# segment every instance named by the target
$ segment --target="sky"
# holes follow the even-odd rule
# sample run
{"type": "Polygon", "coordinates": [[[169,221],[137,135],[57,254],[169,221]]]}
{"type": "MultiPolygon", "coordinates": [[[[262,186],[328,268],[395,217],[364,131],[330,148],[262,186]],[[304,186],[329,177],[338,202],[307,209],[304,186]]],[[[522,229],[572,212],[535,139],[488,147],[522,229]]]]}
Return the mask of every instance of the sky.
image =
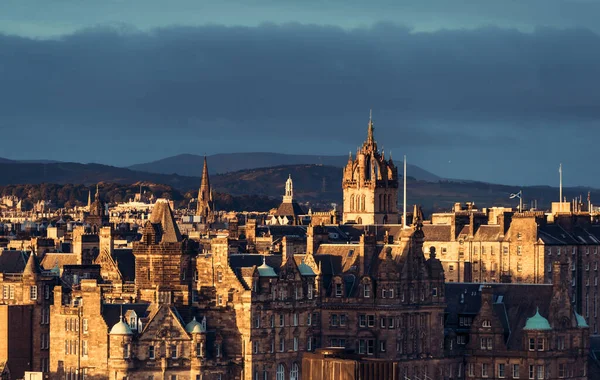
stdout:
{"type": "Polygon", "coordinates": [[[262,151],[301,154],[340,155],[355,152],[366,136],[369,112],[372,108],[377,144],[398,159],[406,153],[410,162],[443,177],[477,180],[514,185],[558,185],[558,165],[562,162],[565,186],[600,186],[600,169],[595,165],[600,132],[600,0],[414,0],[248,0],[244,1],[154,0],[3,0],[0,4],[0,157],[15,159],[46,159],[126,166],[184,153],[206,154],[262,151]]]}

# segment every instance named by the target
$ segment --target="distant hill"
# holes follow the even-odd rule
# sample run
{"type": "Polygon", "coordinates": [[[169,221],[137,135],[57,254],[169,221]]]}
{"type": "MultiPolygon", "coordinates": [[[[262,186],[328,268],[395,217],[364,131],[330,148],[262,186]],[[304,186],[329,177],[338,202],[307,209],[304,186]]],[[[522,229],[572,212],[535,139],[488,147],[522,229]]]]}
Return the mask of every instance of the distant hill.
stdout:
{"type": "MultiPolygon", "coordinates": [[[[287,165],[321,165],[341,168],[345,166],[348,160],[348,156],[295,155],[288,154],[255,152],[257,153],[236,153],[218,154],[207,156],[209,172],[218,174],[222,173],[235,172],[241,170],[263,168],[287,165]]],[[[176,174],[188,176],[201,176],[204,156],[189,154],[182,154],[147,163],[137,164],[129,167],[129,169],[164,174],[176,174]]],[[[417,166],[408,164],[407,169],[410,175],[421,180],[436,181],[441,178],[417,166]]],[[[397,161],[396,165],[401,169],[402,161],[397,161]]]]}
{"type": "MultiPolygon", "coordinates": [[[[221,174],[211,175],[211,183],[215,192],[238,197],[249,196],[255,204],[268,205],[256,196],[271,198],[277,203],[281,200],[288,175],[293,175],[295,196],[301,202],[308,202],[317,209],[330,207],[331,203],[342,204],[341,178],[343,169],[334,166],[302,164],[304,165],[287,165],[243,170],[221,174]]],[[[82,184],[90,186],[100,182],[129,185],[141,182],[166,185],[186,195],[185,200],[195,196],[200,183],[200,178],[173,174],[157,174],[97,164],[55,163],[44,164],[22,163],[0,163],[0,185],[55,183],[56,184],[82,184]]],[[[479,207],[500,206],[517,206],[518,200],[509,200],[509,194],[519,191],[518,187],[471,181],[459,181],[447,180],[425,181],[408,176],[408,202],[421,204],[426,212],[445,210],[449,210],[455,202],[475,202],[479,207]]],[[[558,189],[547,186],[522,187],[526,206],[532,199],[537,199],[539,208],[549,208],[552,201],[556,201],[558,197],[558,189]]],[[[585,201],[588,191],[591,191],[591,199],[600,202],[600,189],[580,188],[564,188],[564,196],[570,199],[582,195],[585,201]]],[[[234,207],[236,203],[232,200],[226,202],[234,207]]],[[[242,204],[249,208],[247,199],[242,204]]],[[[86,194],[77,193],[77,199],[86,194]]]]}

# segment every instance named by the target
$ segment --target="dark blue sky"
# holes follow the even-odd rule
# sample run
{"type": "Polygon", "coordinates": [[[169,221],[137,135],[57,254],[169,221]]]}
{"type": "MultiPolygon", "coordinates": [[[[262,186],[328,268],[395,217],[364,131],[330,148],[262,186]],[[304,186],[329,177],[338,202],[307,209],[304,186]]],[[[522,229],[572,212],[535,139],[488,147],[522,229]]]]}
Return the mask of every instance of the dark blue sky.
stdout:
{"type": "Polygon", "coordinates": [[[600,173],[595,164],[600,133],[600,28],[595,17],[600,13],[600,2],[588,0],[474,1],[295,1],[250,1],[66,0],[6,0],[0,3],[0,157],[19,159],[39,158],[124,165],[149,161],[176,154],[263,151],[339,155],[355,150],[365,137],[369,108],[373,108],[377,142],[396,157],[407,153],[410,161],[441,176],[513,184],[556,184],[558,163],[563,162],[566,185],[600,185],[600,173]]]}

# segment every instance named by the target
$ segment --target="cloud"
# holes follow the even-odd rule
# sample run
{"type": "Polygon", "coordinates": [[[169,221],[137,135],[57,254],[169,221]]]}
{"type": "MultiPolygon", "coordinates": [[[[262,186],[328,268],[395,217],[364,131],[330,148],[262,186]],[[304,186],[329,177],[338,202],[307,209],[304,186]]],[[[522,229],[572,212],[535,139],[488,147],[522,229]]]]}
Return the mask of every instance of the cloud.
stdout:
{"type": "MultiPolygon", "coordinates": [[[[18,140],[39,132],[49,134],[41,144],[23,148],[7,147],[8,154],[14,157],[31,150],[47,156],[44,144],[57,146],[69,140],[69,154],[85,162],[91,154],[95,161],[113,163],[139,161],[189,151],[219,149],[223,151],[263,150],[342,154],[362,141],[369,109],[374,108],[378,137],[388,148],[447,149],[449,145],[466,152],[473,146],[500,150],[501,143],[522,147],[529,145],[518,136],[546,139],[551,145],[563,135],[565,125],[579,132],[598,124],[600,113],[600,36],[588,30],[540,28],[530,32],[494,27],[426,32],[386,23],[356,29],[292,23],[244,27],[208,26],[159,28],[146,32],[126,25],[90,28],[55,39],[33,39],[0,34],[0,128],[15,131],[12,138],[18,140]],[[95,142],[116,151],[104,157],[95,142]]],[[[532,148],[532,154],[544,153],[542,148],[532,148]]]]}

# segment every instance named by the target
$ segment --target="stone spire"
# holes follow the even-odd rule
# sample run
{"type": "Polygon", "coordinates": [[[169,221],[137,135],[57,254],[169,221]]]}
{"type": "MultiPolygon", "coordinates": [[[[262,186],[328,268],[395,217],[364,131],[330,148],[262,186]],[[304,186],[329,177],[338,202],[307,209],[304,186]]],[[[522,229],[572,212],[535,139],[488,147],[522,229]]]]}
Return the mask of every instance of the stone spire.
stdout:
{"type": "Polygon", "coordinates": [[[368,126],[368,130],[367,143],[373,143],[374,141],[374,127],[372,119],[372,110],[370,110],[370,114],[368,126]]]}
{"type": "Polygon", "coordinates": [[[211,191],[206,155],[204,159],[202,176],[201,183],[198,194],[197,208],[196,215],[204,218],[203,222],[206,222],[212,214],[213,210],[212,200],[212,189],[211,191]]]}
{"type": "Polygon", "coordinates": [[[89,190],[88,193],[88,199],[87,206],[89,212],[91,209],[91,203],[92,205],[91,196],[91,190],[89,190]]]}

